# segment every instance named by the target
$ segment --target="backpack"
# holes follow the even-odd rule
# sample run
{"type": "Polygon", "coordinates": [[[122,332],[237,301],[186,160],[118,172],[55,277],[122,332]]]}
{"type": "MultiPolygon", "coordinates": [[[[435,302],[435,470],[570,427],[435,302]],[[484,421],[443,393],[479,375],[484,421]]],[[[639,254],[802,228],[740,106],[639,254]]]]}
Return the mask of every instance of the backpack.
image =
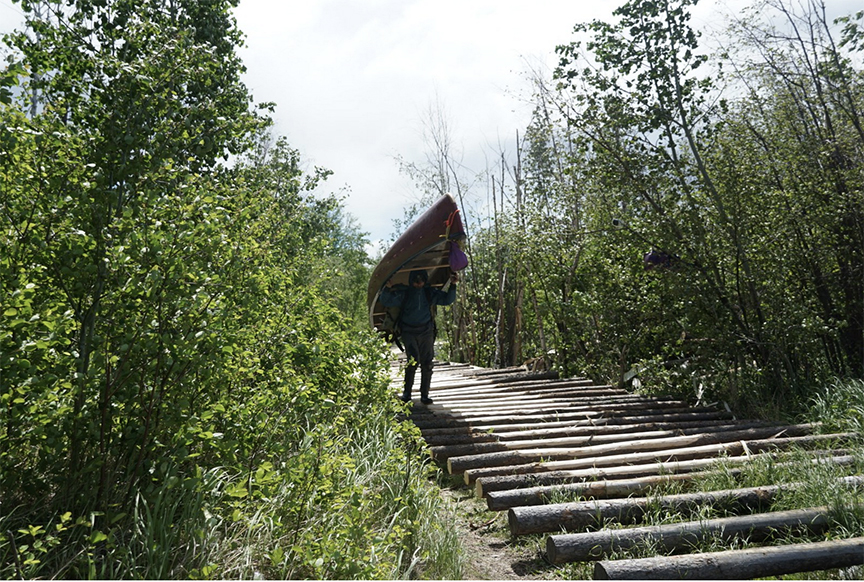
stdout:
{"type": "MultiPolygon", "coordinates": [[[[401,312],[408,294],[406,292],[402,302],[399,306],[387,307],[384,308],[385,313],[381,329],[386,340],[396,345],[401,351],[405,351],[403,346],[400,340],[402,332],[401,327],[401,312]]],[[[437,336],[437,305],[432,303],[431,290],[429,287],[424,287],[424,292],[428,303],[430,307],[431,318],[433,329],[433,341],[437,336]]],[[[408,286],[398,286],[398,289],[404,288],[408,290],[408,286]]]]}

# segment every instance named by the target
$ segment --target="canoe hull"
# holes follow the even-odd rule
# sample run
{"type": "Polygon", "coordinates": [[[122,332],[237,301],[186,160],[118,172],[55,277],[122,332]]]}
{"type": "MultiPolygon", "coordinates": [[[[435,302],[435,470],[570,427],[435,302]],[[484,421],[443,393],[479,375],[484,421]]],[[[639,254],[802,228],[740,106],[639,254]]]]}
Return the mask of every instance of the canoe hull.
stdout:
{"type": "Polygon", "coordinates": [[[367,290],[367,304],[370,323],[375,330],[384,331],[384,309],[378,300],[381,292],[388,280],[392,280],[394,284],[407,284],[410,271],[425,270],[429,277],[429,285],[441,287],[450,277],[449,253],[450,243],[466,237],[456,201],[448,194],[441,197],[414,222],[394,243],[374,269],[367,290]]]}

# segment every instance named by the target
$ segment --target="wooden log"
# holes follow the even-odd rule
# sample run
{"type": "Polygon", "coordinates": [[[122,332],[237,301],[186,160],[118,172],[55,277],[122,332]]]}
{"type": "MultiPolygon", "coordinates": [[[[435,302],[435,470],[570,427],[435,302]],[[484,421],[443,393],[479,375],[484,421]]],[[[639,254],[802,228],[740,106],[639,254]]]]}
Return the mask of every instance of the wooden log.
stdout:
{"type": "Polygon", "coordinates": [[[513,536],[562,531],[580,531],[591,528],[601,527],[610,521],[627,525],[640,522],[649,508],[672,512],[691,512],[703,506],[719,505],[728,510],[744,511],[767,506],[785,486],[771,485],[766,486],[650,497],[634,497],[622,499],[596,499],[588,501],[531,506],[512,507],[508,511],[508,525],[513,536]]]}
{"type": "Polygon", "coordinates": [[[727,442],[691,447],[583,458],[570,458],[565,460],[537,462],[532,462],[516,465],[490,466],[464,470],[464,482],[471,486],[477,478],[501,475],[508,475],[582,469],[593,467],[608,467],[629,464],[641,464],[654,462],[683,461],[701,458],[718,457],[722,455],[737,456],[774,450],[784,450],[794,445],[803,447],[842,439],[853,440],[861,438],[853,432],[835,434],[780,438],[727,442]]]}
{"type": "Polygon", "coordinates": [[[490,378],[497,382],[503,383],[530,382],[540,380],[553,380],[559,378],[559,374],[555,371],[535,372],[528,372],[523,369],[520,371],[516,371],[504,373],[487,373],[483,372],[475,374],[479,377],[490,378]]]}
{"type": "Polygon", "coordinates": [[[645,543],[654,544],[665,552],[678,552],[715,536],[726,543],[744,535],[752,542],[761,542],[780,532],[815,534],[824,532],[830,524],[827,506],[815,508],[800,509],[651,526],[620,529],[607,529],[595,532],[553,535],[548,537],[546,543],[546,553],[550,562],[557,565],[578,561],[600,560],[613,551],[627,550],[645,543]]]}
{"type": "Polygon", "coordinates": [[[693,408],[685,406],[667,408],[636,410],[595,410],[557,415],[537,415],[533,417],[521,417],[515,420],[510,416],[500,423],[479,421],[458,421],[454,419],[436,419],[432,416],[415,423],[424,435],[435,434],[487,432],[491,431],[499,434],[538,429],[552,429],[568,427],[593,426],[604,424],[629,424],[654,421],[673,421],[685,415],[691,415],[692,420],[715,418],[731,418],[730,413],[709,407],[693,408]]]}
{"type": "Polygon", "coordinates": [[[550,403],[560,401],[578,401],[586,398],[598,396],[634,396],[623,390],[607,388],[599,389],[582,389],[563,388],[555,390],[541,391],[533,390],[527,391],[500,393],[487,393],[477,392],[463,395],[445,396],[436,393],[434,410],[438,408],[453,410],[459,410],[472,407],[502,407],[522,404],[527,405],[534,405],[540,403],[550,403]]]}
{"type": "Polygon", "coordinates": [[[410,418],[420,429],[459,426],[484,427],[498,425],[519,425],[523,427],[537,423],[585,420],[595,418],[677,413],[688,408],[685,402],[662,401],[648,402],[640,401],[600,403],[570,408],[566,410],[550,411],[544,410],[523,412],[525,414],[491,414],[479,416],[467,415],[449,415],[440,413],[415,420],[418,415],[414,411],[410,418]]]}
{"type": "MultiPolygon", "coordinates": [[[[550,486],[594,480],[631,478],[669,473],[682,473],[709,469],[719,462],[718,456],[684,461],[649,463],[633,465],[624,465],[612,467],[591,467],[584,469],[520,475],[506,475],[478,478],[475,482],[475,493],[478,498],[482,498],[494,491],[501,491],[532,487],[550,486]]],[[[728,465],[744,464],[763,457],[759,455],[746,455],[735,457],[722,457],[723,462],[728,465]]]]}
{"type": "Polygon", "coordinates": [[[602,561],[595,564],[594,579],[727,579],[742,580],[864,565],[864,537],[853,538],[812,543],[753,548],[741,550],[626,560],[602,561]]]}
{"type": "MultiPolygon", "coordinates": [[[[474,389],[490,394],[497,393],[503,395],[510,393],[517,393],[531,391],[541,392],[565,389],[576,390],[589,390],[601,388],[618,388],[618,386],[607,384],[575,379],[504,382],[497,382],[487,379],[477,380],[463,377],[458,379],[454,377],[439,384],[433,376],[431,389],[442,396],[451,396],[470,395],[474,389]]],[[[399,386],[402,382],[397,382],[393,386],[399,386]]]]}
{"type": "Polygon", "coordinates": [[[618,442],[588,446],[593,437],[582,437],[582,445],[572,444],[567,447],[540,447],[521,450],[510,450],[479,454],[452,457],[447,460],[448,471],[453,475],[481,467],[496,467],[539,462],[544,459],[561,460],[581,459],[588,457],[618,456],[622,454],[634,456],[642,452],[666,451],[672,449],[696,448],[705,445],[711,445],[750,440],[759,440],[781,436],[802,436],[812,432],[813,427],[810,423],[777,427],[771,426],[658,438],[648,438],[643,434],[640,440],[635,440],[635,435],[618,442]]]}
{"type": "Polygon", "coordinates": [[[448,446],[470,444],[472,443],[497,442],[501,441],[499,435],[488,432],[464,432],[460,434],[423,435],[424,440],[428,446],[432,448],[440,446],[448,446]]]}
{"type": "Polygon", "coordinates": [[[522,373],[527,372],[525,368],[521,366],[512,366],[505,368],[483,369],[478,370],[476,373],[477,376],[492,376],[517,373],[522,373]]]}
{"type": "MultiPolygon", "coordinates": [[[[468,392],[475,390],[481,390],[487,388],[494,388],[495,384],[490,380],[475,380],[477,379],[454,376],[442,381],[438,379],[437,370],[436,371],[435,381],[431,384],[430,389],[444,393],[459,393],[463,391],[468,392]]],[[[396,388],[401,388],[403,383],[401,377],[392,385],[396,388]]]]}
{"type": "Polygon", "coordinates": [[[483,407],[452,407],[435,404],[425,407],[412,409],[411,415],[431,413],[442,416],[475,421],[479,419],[501,417],[508,418],[515,415],[521,417],[539,415],[554,416],[561,413],[582,412],[613,409],[650,409],[658,407],[683,407],[688,403],[665,398],[651,398],[630,394],[599,396],[576,400],[549,401],[541,399],[516,405],[503,406],[487,409],[483,407]]]}
{"type": "Polygon", "coordinates": [[[494,375],[494,380],[501,383],[526,382],[530,382],[540,380],[554,380],[559,379],[559,375],[557,371],[528,372],[523,369],[519,371],[502,375],[494,375]]]}
{"type": "Polygon", "coordinates": [[[442,414],[430,415],[419,415],[417,410],[413,410],[410,418],[420,429],[454,427],[486,427],[496,425],[519,425],[523,427],[536,423],[551,421],[582,420],[588,418],[604,416],[622,416],[631,415],[635,412],[642,414],[662,414],[691,410],[684,401],[651,401],[639,400],[634,402],[619,402],[573,407],[565,411],[533,411],[520,414],[470,416],[455,416],[442,414]]]}
{"type": "MultiPolygon", "coordinates": [[[[648,509],[679,513],[692,513],[705,506],[718,506],[729,512],[741,513],[767,507],[783,491],[800,488],[803,483],[788,483],[784,484],[650,497],[634,497],[622,499],[597,499],[586,501],[535,506],[513,507],[508,512],[508,525],[513,536],[562,531],[579,531],[600,527],[611,522],[627,525],[639,523],[648,509]]],[[[864,476],[847,476],[837,480],[848,487],[864,486],[864,476]]],[[[851,463],[853,457],[847,457],[851,463]]]]}
{"type": "MultiPolygon", "coordinates": [[[[689,472],[709,469],[721,461],[725,465],[736,465],[748,463],[763,458],[777,458],[778,452],[763,453],[738,456],[711,457],[681,461],[650,463],[612,467],[593,467],[585,469],[514,475],[503,475],[477,478],[474,483],[476,496],[482,498],[492,491],[501,491],[528,487],[547,486],[601,479],[617,479],[651,475],[653,474],[689,472]]],[[[829,451],[810,451],[818,461],[843,465],[852,463],[853,451],[844,449],[829,451]]]]}
{"type": "Polygon", "coordinates": [[[525,418],[535,416],[544,416],[550,419],[560,415],[597,410],[617,409],[622,406],[632,408],[639,404],[643,409],[655,407],[629,395],[589,398],[582,400],[569,399],[542,400],[526,401],[496,405],[481,404],[461,406],[452,406],[435,403],[411,412],[411,419],[418,417],[423,418],[428,414],[445,419],[459,420],[469,424],[478,424],[492,420],[504,419],[504,424],[527,423],[525,418]]]}
{"type": "MultiPolygon", "coordinates": [[[[562,391],[574,391],[604,388],[614,388],[610,385],[603,385],[580,381],[566,381],[527,383],[509,385],[503,384],[496,384],[489,381],[471,383],[467,382],[458,383],[454,381],[446,384],[437,384],[433,382],[431,389],[435,391],[437,397],[456,398],[470,397],[477,394],[502,395],[509,395],[523,393],[554,393],[562,391]]],[[[397,386],[402,386],[400,382],[397,386]]]]}
{"type": "Polygon", "coordinates": [[[528,372],[525,367],[519,366],[513,366],[513,367],[493,369],[482,369],[474,373],[477,377],[490,377],[498,379],[515,378],[521,379],[526,377],[543,378],[558,378],[558,372],[528,372]]]}
{"type": "MultiPolygon", "coordinates": [[[[572,494],[588,498],[599,498],[622,497],[645,492],[655,486],[673,482],[690,481],[700,476],[704,476],[710,472],[695,472],[691,473],[656,475],[626,479],[607,480],[573,483],[549,487],[535,487],[504,491],[490,492],[486,497],[488,509],[492,511],[504,511],[516,506],[539,505],[547,503],[550,496],[555,492],[572,494]]],[[[738,471],[734,469],[729,472],[734,474],[738,471]]]]}
{"type": "Polygon", "coordinates": [[[636,432],[640,426],[662,428],[697,426],[701,423],[708,424],[714,421],[718,423],[730,420],[732,415],[726,411],[710,410],[675,413],[668,414],[663,412],[651,415],[614,417],[600,417],[565,423],[560,426],[549,426],[556,423],[533,424],[531,429],[501,431],[499,435],[502,440],[518,440],[528,437],[542,437],[575,436],[597,427],[602,426],[610,427],[617,426],[625,426],[622,432],[636,432]]]}
{"type": "Polygon", "coordinates": [[[482,432],[429,435],[423,434],[424,439],[430,447],[430,451],[436,459],[445,459],[451,456],[456,456],[506,450],[510,448],[523,448],[530,442],[544,443],[558,439],[596,435],[616,435],[636,433],[642,431],[669,431],[716,427],[726,424],[728,420],[716,419],[670,423],[618,424],[600,424],[532,431],[520,431],[520,434],[531,435],[536,432],[536,437],[532,439],[525,437],[518,439],[511,438],[511,433],[482,432]],[[511,447],[509,443],[516,443],[511,447]]]}
{"type": "Polygon", "coordinates": [[[566,412],[576,410],[588,410],[595,409],[597,405],[604,405],[653,402],[636,395],[622,394],[594,394],[583,397],[566,399],[538,399],[504,403],[498,405],[493,402],[477,402],[470,404],[458,405],[450,405],[434,403],[416,412],[463,418],[481,417],[491,415],[509,415],[547,414],[558,412],[566,412]]]}
{"type": "Polygon", "coordinates": [[[424,439],[429,446],[468,444],[475,442],[506,442],[533,437],[562,437],[594,434],[599,428],[604,428],[606,433],[620,433],[636,432],[642,429],[662,429],[706,427],[728,423],[730,414],[723,412],[683,414],[611,418],[607,419],[601,418],[590,421],[569,421],[545,423],[538,426],[554,426],[547,428],[516,430],[509,430],[513,425],[505,425],[482,431],[468,427],[457,427],[438,429],[426,429],[421,431],[424,439]],[[627,418],[635,419],[632,423],[621,422],[627,418]],[[644,419],[657,419],[653,421],[644,419]]]}
{"type": "Polygon", "coordinates": [[[572,446],[579,447],[628,441],[700,434],[707,433],[751,429],[769,426],[767,422],[756,422],[722,423],[701,422],[660,427],[653,425],[628,425],[585,427],[577,434],[559,437],[534,438],[530,439],[453,445],[449,446],[435,446],[429,450],[436,460],[445,460],[450,457],[476,455],[507,450],[538,449],[572,446]]]}
{"type": "Polygon", "coordinates": [[[544,410],[564,409],[594,402],[602,402],[606,403],[636,401],[641,399],[623,391],[613,390],[594,390],[575,395],[564,394],[558,395],[532,395],[526,394],[509,397],[479,398],[468,400],[451,400],[441,399],[435,394],[435,402],[427,407],[429,412],[451,415],[483,415],[513,411],[520,413],[524,410],[544,410]]]}
{"type": "Polygon", "coordinates": [[[563,388],[554,390],[535,390],[499,392],[485,392],[476,391],[470,394],[444,396],[436,394],[435,403],[442,408],[457,409],[469,407],[494,406],[501,406],[524,403],[543,403],[557,401],[567,401],[599,396],[635,396],[622,389],[610,388],[592,388],[574,389],[563,388]]]}
{"type": "Polygon", "coordinates": [[[611,390],[613,387],[581,387],[577,386],[550,388],[542,388],[531,386],[524,388],[519,387],[503,388],[491,386],[468,387],[457,389],[436,389],[432,387],[436,397],[436,403],[439,399],[443,403],[455,403],[476,401],[497,402],[507,399],[514,399],[528,396],[542,398],[553,396],[577,396],[581,393],[592,392],[599,390],[611,390]]]}
{"type": "MultiPolygon", "coordinates": [[[[625,497],[647,491],[651,487],[673,481],[686,481],[718,472],[715,470],[685,473],[652,475],[627,479],[619,479],[596,481],[567,483],[558,485],[532,487],[510,490],[488,492],[486,496],[487,506],[490,510],[497,511],[507,510],[513,507],[546,504],[552,495],[563,493],[598,499],[604,498],[625,497]]],[[[828,463],[846,465],[856,462],[854,455],[814,459],[812,463],[828,463]]],[[[740,468],[727,468],[723,471],[732,475],[740,473],[740,468]]]]}
{"type": "Polygon", "coordinates": [[[558,379],[536,380],[523,381],[514,383],[496,383],[495,385],[504,389],[515,387],[528,389],[529,388],[536,388],[541,389],[563,387],[612,387],[611,385],[598,383],[591,380],[575,378],[563,379],[558,379]]]}

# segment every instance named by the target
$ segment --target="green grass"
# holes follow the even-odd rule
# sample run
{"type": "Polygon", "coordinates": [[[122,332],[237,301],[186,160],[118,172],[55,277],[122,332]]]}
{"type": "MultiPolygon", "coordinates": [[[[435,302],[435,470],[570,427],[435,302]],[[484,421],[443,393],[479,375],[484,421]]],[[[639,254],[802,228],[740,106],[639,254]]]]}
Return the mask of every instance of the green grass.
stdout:
{"type": "MultiPolygon", "coordinates": [[[[780,533],[769,543],[776,545],[864,536],[864,488],[850,487],[839,482],[842,476],[864,474],[864,446],[855,442],[837,445],[849,449],[856,461],[846,465],[813,462],[814,451],[794,450],[773,459],[761,457],[745,465],[726,465],[721,459],[713,471],[708,471],[691,483],[673,483],[653,489],[648,497],[691,491],[704,491],[786,483],[800,483],[800,486],[784,490],[764,511],[775,511],[828,505],[832,523],[827,533],[817,536],[806,536],[795,533],[780,533]]],[[[864,380],[836,381],[815,395],[807,419],[822,424],[821,432],[854,432],[864,435],[864,380]]],[[[671,512],[663,510],[658,505],[649,508],[641,525],[660,525],[685,521],[714,519],[731,515],[723,506],[706,506],[691,512],[671,512]]],[[[690,552],[712,552],[746,548],[758,545],[743,537],[728,541],[715,536],[706,538],[692,548],[690,552]]],[[[786,576],[782,579],[826,579],[845,580],[861,578],[864,568],[858,567],[842,570],[829,570],[786,576]]],[[[550,575],[566,579],[590,579],[593,575],[593,562],[566,564],[553,570],[550,575]]],[[[639,546],[611,554],[603,559],[643,558],[664,555],[665,551],[649,541],[639,546]]],[[[575,496],[556,493],[551,501],[557,502],[581,500],[575,496]]],[[[603,527],[618,528],[619,524],[608,522],[603,527]]]]}
{"type": "Polygon", "coordinates": [[[818,392],[814,397],[810,413],[811,420],[815,422],[822,422],[827,430],[849,431],[864,435],[864,379],[854,379],[842,380],[838,379],[818,392]]]}
{"type": "Polygon", "coordinates": [[[267,578],[386,579],[411,578],[435,579],[460,577],[462,560],[459,539],[431,477],[432,469],[407,425],[397,427],[383,415],[366,425],[350,429],[341,441],[332,445],[341,451],[342,467],[333,467],[326,483],[318,484],[328,490],[309,496],[304,507],[297,507],[297,491],[291,487],[284,487],[256,513],[225,528],[225,535],[212,553],[211,562],[219,565],[218,577],[234,578],[263,576],[267,578]],[[292,508],[288,512],[277,508],[292,508]]]}
{"type": "Polygon", "coordinates": [[[41,521],[43,527],[25,526],[37,513],[9,512],[0,516],[0,553],[6,578],[36,578],[40,577],[118,579],[243,579],[269,578],[366,579],[459,579],[462,574],[463,557],[458,532],[433,480],[434,471],[412,425],[399,424],[385,411],[370,414],[361,425],[327,433],[326,438],[306,438],[282,465],[239,479],[220,469],[154,484],[153,489],[136,497],[133,514],[112,516],[96,514],[77,519],[67,515],[41,521]],[[14,544],[8,532],[17,531],[14,544]]]}

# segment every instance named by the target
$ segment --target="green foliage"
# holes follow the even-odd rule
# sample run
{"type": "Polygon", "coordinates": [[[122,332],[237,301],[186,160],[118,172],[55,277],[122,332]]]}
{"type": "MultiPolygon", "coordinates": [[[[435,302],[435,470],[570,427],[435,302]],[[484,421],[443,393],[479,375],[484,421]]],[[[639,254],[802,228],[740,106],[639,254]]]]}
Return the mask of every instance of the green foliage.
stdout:
{"type": "Polygon", "coordinates": [[[486,329],[496,328],[501,348],[493,349],[490,338],[469,353],[464,342],[451,348],[484,365],[520,365],[519,353],[543,358],[566,374],[589,374],[593,379],[705,402],[725,401],[743,413],[776,417],[804,412],[815,388],[834,377],[859,378],[864,370],[864,238],[861,111],[864,106],[858,44],[860,16],[842,19],[833,27],[821,13],[774,2],[737,21],[720,42],[735,49],[711,56],[699,46],[699,35],[690,25],[691,0],[630,1],[617,8],[614,21],[577,24],[578,40],[560,48],[554,88],[538,79],[534,119],[525,134],[510,195],[504,196],[489,226],[474,232],[470,290],[477,290],[473,316],[486,329]],[[652,251],[669,257],[669,265],[648,269],[643,257],[652,251]]]}
{"type": "Polygon", "coordinates": [[[813,397],[810,412],[813,421],[822,423],[826,430],[846,431],[860,434],[864,433],[864,380],[852,379],[844,381],[837,380],[822,389],[813,397]]]}
{"type": "MultiPolygon", "coordinates": [[[[270,549],[263,575],[280,578],[359,579],[393,578],[422,572],[431,577],[451,577],[454,573],[436,562],[434,537],[426,530],[442,522],[435,516],[439,510],[437,498],[429,489],[429,467],[416,463],[417,437],[407,425],[395,427],[387,414],[368,415],[360,422],[344,428],[339,434],[323,430],[302,443],[291,466],[291,477],[281,480],[270,496],[256,501],[251,494],[243,509],[243,517],[232,526],[230,536],[221,543],[249,545],[251,539],[257,540],[256,546],[270,549]],[[276,507],[275,511],[261,512],[261,500],[276,507]]],[[[226,564],[222,574],[230,577],[246,577],[252,574],[245,563],[226,564]]]]}
{"type": "Polygon", "coordinates": [[[20,84],[22,93],[0,93],[0,385],[0,572],[7,578],[209,578],[243,576],[398,577],[423,566],[434,575],[450,576],[428,553],[437,541],[427,530],[437,508],[427,502],[426,470],[418,459],[416,437],[396,424],[397,402],[389,393],[384,345],[369,331],[359,329],[366,276],[365,239],[336,197],[315,194],[330,172],[302,173],[298,151],[267,137],[268,120],[251,111],[236,52],[241,37],[229,12],[235,2],[79,2],[22,3],[32,34],[12,34],[6,40],[22,59],[0,76],[0,89],[20,84]],[[378,453],[376,464],[363,465],[371,449],[378,453]]]}

